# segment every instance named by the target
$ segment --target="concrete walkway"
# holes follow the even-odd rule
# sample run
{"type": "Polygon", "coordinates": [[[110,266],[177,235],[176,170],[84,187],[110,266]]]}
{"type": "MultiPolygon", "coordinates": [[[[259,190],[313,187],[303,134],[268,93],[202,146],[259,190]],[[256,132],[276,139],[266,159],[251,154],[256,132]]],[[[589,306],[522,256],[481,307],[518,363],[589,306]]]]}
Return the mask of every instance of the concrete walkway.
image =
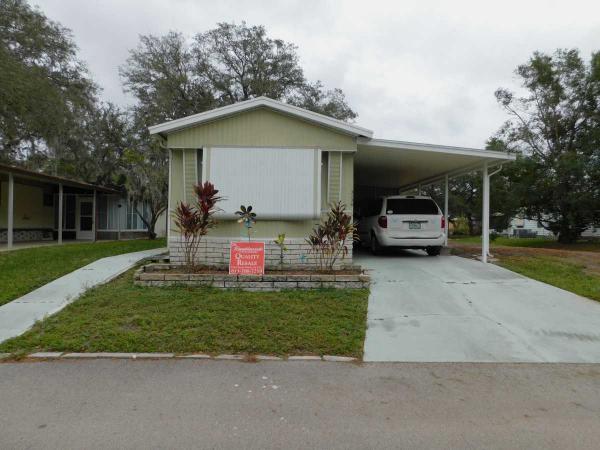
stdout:
{"type": "Polygon", "coordinates": [[[131,268],[141,260],[150,257],[166,252],[167,248],[160,248],[103,258],[51,282],[15,300],[0,307],[0,342],[23,333],[29,329],[35,322],[59,311],[72,302],[88,289],[111,280],[131,268]]]}
{"type": "Polygon", "coordinates": [[[600,362],[600,303],[522,276],[497,266],[454,256],[426,257],[422,252],[407,251],[378,257],[361,254],[356,256],[356,262],[368,269],[373,280],[369,302],[368,321],[364,360],[369,361],[474,362],[600,362]]]}

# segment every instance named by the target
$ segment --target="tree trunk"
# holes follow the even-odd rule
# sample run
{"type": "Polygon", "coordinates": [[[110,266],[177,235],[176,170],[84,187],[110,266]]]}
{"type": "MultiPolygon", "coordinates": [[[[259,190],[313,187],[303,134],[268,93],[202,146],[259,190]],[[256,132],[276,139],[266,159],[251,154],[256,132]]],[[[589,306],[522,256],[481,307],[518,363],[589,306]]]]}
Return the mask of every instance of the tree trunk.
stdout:
{"type": "Polygon", "coordinates": [[[157,235],[155,231],[155,226],[158,219],[158,216],[157,216],[153,214],[152,215],[151,219],[147,225],[147,234],[149,239],[152,240],[156,239],[157,235]]]}
{"type": "Polygon", "coordinates": [[[468,231],[470,236],[473,236],[474,234],[474,223],[473,219],[471,215],[467,215],[466,217],[467,221],[468,231]]]}
{"type": "Polygon", "coordinates": [[[566,223],[561,225],[558,235],[558,242],[565,244],[571,244],[575,242],[579,239],[581,233],[578,230],[571,227],[566,223]]]}

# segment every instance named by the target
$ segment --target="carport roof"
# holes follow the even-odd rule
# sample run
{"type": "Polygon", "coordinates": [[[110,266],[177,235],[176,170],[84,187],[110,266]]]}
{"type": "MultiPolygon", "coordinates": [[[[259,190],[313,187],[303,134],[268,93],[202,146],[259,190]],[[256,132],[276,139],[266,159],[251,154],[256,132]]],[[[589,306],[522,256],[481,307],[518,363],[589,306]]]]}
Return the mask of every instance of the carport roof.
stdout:
{"type": "Polygon", "coordinates": [[[0,164],[0,174],[7,174],[11,173],[20,180],[24,180],[41,182],[53,184],[63,184],[63,185],[77,188],[91,190],[96,190],[103,193],[116,194],[120,193],[120,191],[116,189],[104,186],[93,184],[58,176],[49,175],[44,173],[38,172],[20,167],[4,164],[0,164]]]}
{"type": "Polygon", "coordinates": [[[355,183],[359,185],[387,187],[405,189],[420,184],[432,183],[441,179],[446,175],[455,176],[481,168],[486,161],[489,167],[515,160],[516,155],[508,153],[481,149],[378,139],[358,139],[358,152],[355,157],[355,183]]]}

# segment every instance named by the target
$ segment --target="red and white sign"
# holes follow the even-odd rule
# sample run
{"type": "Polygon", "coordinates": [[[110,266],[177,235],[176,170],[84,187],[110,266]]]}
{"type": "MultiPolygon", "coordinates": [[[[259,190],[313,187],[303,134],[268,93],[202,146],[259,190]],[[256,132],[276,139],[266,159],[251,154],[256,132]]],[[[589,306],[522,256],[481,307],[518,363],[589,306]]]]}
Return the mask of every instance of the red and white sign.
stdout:
{"type": "Polygon", "coordinates": [[[264,274],[265,258],[265,246],[264,242],[230,242],[230,251],[229,274],[252,275],[260,275],[264,274]]]}

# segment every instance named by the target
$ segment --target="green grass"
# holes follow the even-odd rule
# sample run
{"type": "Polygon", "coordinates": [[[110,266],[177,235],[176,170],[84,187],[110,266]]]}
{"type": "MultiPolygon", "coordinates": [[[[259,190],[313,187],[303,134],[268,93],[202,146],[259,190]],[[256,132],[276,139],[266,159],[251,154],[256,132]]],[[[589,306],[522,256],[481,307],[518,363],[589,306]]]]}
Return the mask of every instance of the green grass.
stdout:
{"type": "Polygon", "coordinates": [[[152,240],[140,240],[71,244],[24,249],[5,252],[0,252],[0,305],[7,303],[63,275],[103,257],[161,247],[166,245],[164,239],[152,240]]]}
{"type": "MultiPolygon", "coordinates": [[[[572,244],[564,244],[560,243],[555,240],[541,237],[535,238],[515,238],[497,237],[494,241],[490,240],[490,246],[497,246],[521,247],[536,248],[545,248],[562,250],[585,251],[596,251],[600,252],[600,240],[581,240],[572,244]]],[[[464,244],[481,244],[481,236],[469,236],[452,238],[451,241],[464,244]]]]}
{"type": "Polygon", "coordinates": [[[539,256],[513,256],[505,257],[503,256],[498,264],[508,269],[526,276],[595,300],[600,300],[600,276],[592,273],[586,273],[584,265],[567,262],[555,257],[539,256]]]}
{"type": "Polygon", "coordinates": [[[19,353],[35,351],[115,352],[236,353],[285,355],[290,354],[328,354],[361,357],[365,332],[368,290],[294,290],[278,292],[248,292],[203,288],[175,287],[143,287],[133,285],[131,270],[109,284],[95,288],[59,313],[37,324],[25,334],[0,344],[0,352],[19,353]]]}

